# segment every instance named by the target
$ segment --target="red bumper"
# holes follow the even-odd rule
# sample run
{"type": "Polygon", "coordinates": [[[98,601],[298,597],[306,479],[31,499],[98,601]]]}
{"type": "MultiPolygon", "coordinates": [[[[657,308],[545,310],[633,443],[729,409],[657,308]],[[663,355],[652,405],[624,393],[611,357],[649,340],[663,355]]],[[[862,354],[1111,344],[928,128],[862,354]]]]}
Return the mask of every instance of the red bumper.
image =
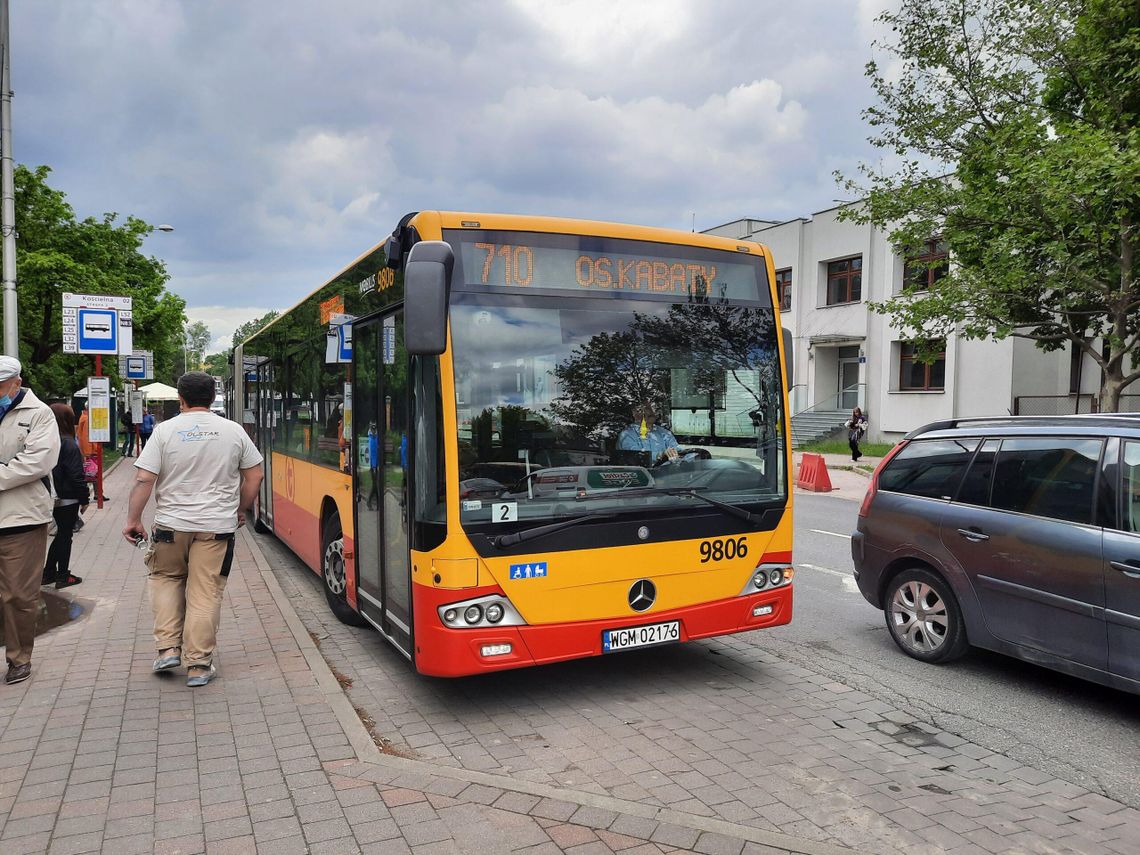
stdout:
{"type": "Polygon", "coordinates": [[[461,592],[417,588],[415,600],[416,669],[423,674],[442,677],[461,676],[555,662],[597,655],[602,653],[602,633],[607,630],[680,620],[681,642],[788,624],[792,616],[792,585],[776,589],[695,606],[644,615],[564,624],[461,630],[449,629],[442,624],[437,611],[437,606],[503,591],[497,588],[468,589],[461,592]],[[511,644],[511,653],[484,657],[480,651],[485,645],[511,644]],[[754,607],[772,605],[771,614],[753,616],[754,607]]]}

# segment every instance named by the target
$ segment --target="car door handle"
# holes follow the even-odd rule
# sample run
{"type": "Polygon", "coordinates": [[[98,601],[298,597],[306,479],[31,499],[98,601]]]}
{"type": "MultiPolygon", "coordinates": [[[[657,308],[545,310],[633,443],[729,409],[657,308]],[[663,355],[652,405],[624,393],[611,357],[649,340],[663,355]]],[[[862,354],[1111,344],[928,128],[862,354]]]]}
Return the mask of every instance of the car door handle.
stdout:
{"type": "Polygon", "coordinates": [[[1110,567],[1123,573],[1131,578],[1140,579],[1140,566],[1128,563],[1115,561],[1110,561],[1110,567]]]}
{"type": "Polygon", "coordinates": [[[965,538],[973,542],[979,542],[988,540],[989,536],[979,531],[967,529],[957,529],[958,533],[965,538]]]}

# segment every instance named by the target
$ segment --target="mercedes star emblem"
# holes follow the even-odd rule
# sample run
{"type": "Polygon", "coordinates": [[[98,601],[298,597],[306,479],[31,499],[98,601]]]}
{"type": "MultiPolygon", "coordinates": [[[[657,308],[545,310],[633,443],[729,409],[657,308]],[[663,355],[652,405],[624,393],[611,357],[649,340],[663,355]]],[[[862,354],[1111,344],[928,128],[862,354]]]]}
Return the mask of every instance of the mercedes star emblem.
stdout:
{"type": "Polygon", "coordinates": [[[639,612],[643,612],[652,606],[655,601],[656,595],[656,589],[654,583],[647,579],[642,579],[634,583],[629,590],[628,599],[630,605],[633,610],[639,612]]]}

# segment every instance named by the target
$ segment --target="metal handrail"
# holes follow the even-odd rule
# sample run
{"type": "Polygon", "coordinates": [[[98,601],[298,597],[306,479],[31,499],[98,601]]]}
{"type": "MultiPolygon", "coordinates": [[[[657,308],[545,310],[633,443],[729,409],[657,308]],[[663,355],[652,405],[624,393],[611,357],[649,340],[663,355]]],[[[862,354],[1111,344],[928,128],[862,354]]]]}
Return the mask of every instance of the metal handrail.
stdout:
{"type": "Polygon", "coordinates": [[[843,395],[850,393],[854,391],[856,395],[857,400],[864,398],[866,395],[860,395],[858,391],[861,387],[865,392],[866,383],[858,383],[845,388],[821,399],[811,406],[794,413],[792,417],[815,411],[818,409],[825,409],[829,411],[843,411],[847,408],[838,406],[839,401],[843,395]],[[834,406],[825,408],[821,406],[827,402],[833,402],[834,406]]]}

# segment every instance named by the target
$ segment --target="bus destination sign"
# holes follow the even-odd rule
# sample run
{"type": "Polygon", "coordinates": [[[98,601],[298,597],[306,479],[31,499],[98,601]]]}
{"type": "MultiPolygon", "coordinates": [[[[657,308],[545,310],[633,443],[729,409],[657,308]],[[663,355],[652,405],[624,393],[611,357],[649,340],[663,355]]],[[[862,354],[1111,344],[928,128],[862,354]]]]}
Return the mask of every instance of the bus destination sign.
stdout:
{"type": "Polygon", "coordinates": [[[509,235],[510,241],[465,240],[459,245],[465,284],[507,288],[537,288],[558,290],[628,292],[628,296],[692,296],[712,299],[749,300],[765,299],[767,289],[760,255],[738,262],[726,252],[726,260],[711,260],[707,251],[700,258],[613,251],[602,252],[545,245],[524,240],[532,235],[509,235]]]}

